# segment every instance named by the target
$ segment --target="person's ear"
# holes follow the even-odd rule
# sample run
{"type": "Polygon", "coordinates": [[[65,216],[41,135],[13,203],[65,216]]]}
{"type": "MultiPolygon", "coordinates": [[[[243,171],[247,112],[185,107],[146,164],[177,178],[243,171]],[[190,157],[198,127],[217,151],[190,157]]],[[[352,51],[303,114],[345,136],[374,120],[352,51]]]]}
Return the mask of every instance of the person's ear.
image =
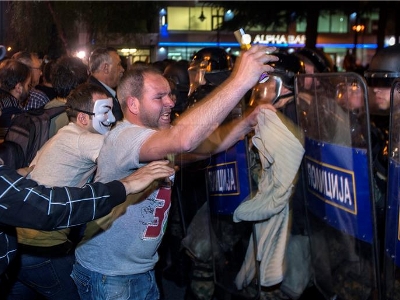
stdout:
{"type": "Polygon", "coordinates": [[[88,115],[84,113],[80,112],[79,112],[77,116],[77,118],[78,122],[85,126],[88,124],[88,115]]]}
{"type": "Polygon", "coordinates": [[[108,74],[109,72],[110,64],[108,63],[104,63],[103,68],[104,73],[108,74]]]}
{"type": "Polygon", "coordinates": [[[140,105],[139,101],[136,97],[130,96],[126,99],[127,106],[130,112],[133,114],[137,115],[139,111],[139,107],[140,105]]]}
{"type": "Polygon", "coordinates": [[[15,87],[14,89],[17,94],[20,95],[21,95],[21,94],[23,91],[23,84],[19,82],[18,82],[15,87]]]}

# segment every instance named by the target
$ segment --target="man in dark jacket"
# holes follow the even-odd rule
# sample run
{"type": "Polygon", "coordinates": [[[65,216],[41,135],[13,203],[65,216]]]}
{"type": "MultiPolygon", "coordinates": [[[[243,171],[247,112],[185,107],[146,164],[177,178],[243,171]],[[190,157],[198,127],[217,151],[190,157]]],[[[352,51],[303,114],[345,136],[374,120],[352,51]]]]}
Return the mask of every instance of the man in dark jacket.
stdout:
{"type": "Polygon", "coordinates": [[[113,113],[117,121],[123,120],[123,116],[120,104],[116,96],[116,92],[115,90],[124,72],[124,68],[123,68],[121,63],[121,59],[116,49],[109,47],[104,48],[96,48],[91,54],[89,58],[89,66],[90,76],[87,82],[101,86],[104,90],[107,96],[113,99],[113,113]]]}
{"type": "Polygon", "coordinates": [[[0,163],[0,275],[2,275],[17,252],[17,244],[15,227],[25,227],[43,230],[54,230],[79,225],[101,217],[109,213],[113,207],[125,201],[126,195],[140,192],[155,180],[171,176],[175,171],[167,165],[169,161],[156,161],[143,167],[124,179],[107,183],[97,183],[87,184],[82,188],[58,187],[48,188],[38,185],[35,181],[29,180],[20,175],[14,170],[0,163]]]}

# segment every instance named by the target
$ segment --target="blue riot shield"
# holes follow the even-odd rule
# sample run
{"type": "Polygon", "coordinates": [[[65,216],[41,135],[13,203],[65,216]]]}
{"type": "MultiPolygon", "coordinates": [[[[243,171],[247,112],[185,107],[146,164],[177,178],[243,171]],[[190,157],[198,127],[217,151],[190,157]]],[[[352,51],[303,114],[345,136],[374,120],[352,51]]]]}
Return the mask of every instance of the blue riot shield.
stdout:
{"type": "MultiPolygon", "coordinates": [[[[260,289],[258,277],[258,263],[254,259],[254,279],[249,285],[244,288],[238,288],[235,284],[235,279],[240,269],[245,257],[249,244],[254,243],[256,238],[252,222],[245,222],[235,223],[232,217],[235,210],[240,204],[254,192],[255,186],[251,176],[250,160],[248,150],[248,145],[247,138],[238,142],[232,147],[225,151],[211,157],[210,163],[206,171],[206,178],[208,194],[208,205],[210,220],[210,238],[212,242],[213,256],[213,268],[215,287],[215,296],[219,299],[258,299],[260,295],[260,289]]],[[[257,249],[253,249],[255,258],[257,249]]]]}
{"type": "Polygon", "coordinates": [[[379,243],[383,243],[383,236],[378,236],[378,221],[376,214],[372,160],[370,125],[367,90],[364,78],[355,73],[322,73],[320,74],[302,74],[297,76],[295,80],[296,109],[298,118],[298,123],[304,133],[305,143],[305,153],[302,166],[305,213],[307,220],[307,233],[310,239],[311,261],[313,269],[315,285],[326,299],[380,299],[382,294],[379,270],[379,243]]]}
{"type": "Polygon", "coordinates": [[[386,208],[385,247],[385,251],[383,267],[384,271],[384,286],[386,293],[386,299],[400,299],[400,216],[399,212],[400,190],[400,157],[399,153],[400,141],[400,81],[398,78],[393,84],[391,90],[389,140],[389,159],[388,168],[387,201],[386,208]]]}

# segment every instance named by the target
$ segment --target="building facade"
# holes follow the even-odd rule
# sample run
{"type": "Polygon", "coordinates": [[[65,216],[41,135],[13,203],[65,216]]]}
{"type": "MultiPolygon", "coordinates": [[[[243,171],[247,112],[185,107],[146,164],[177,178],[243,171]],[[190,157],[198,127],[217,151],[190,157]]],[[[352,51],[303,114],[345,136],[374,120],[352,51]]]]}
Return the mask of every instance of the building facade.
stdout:
{"type": "MultiPolygon", "coordinates": [[[[225,11],[221,8],[198,6],[191,7],[167,6],[160,14],[160,28],[157,59],[190,59],[193,53],[206,46],[219,46],[224,48],[234,55],[239,53],[239,45],[232,32],[223,32],[218,30],[218,26],[224,19],[229,20],[232,16],[230,11],[225,11]]],[[[327,11],[320,15],[318,23],[318,30],[317,47],[330,54],[337,67],[341,71],[344,57],[348,52],[355,53],[359,66],[366,66],[377,49],[376,36],[378,17],[378,12],[372,12],[368,15],[358,17],[354,14],[347,16],[342,13],[335,13],[327,11]]],[[[305,37],[306,21],[297,21],[292,24],[287,24],[281,28],[271,28],[265,31],[257,28],[251,28],[247,33],[251,35],[253,43],[261,43],[287,49],[289,52],[305,45],[305,37]]],[[[386,37],[385,46],[395,43],[394,37],[386,37]]]]}
{"type": "MultiPolygon", "coordinates": [[[[139,60],[152,62],[166,59],[183,60],[190,60],[194,53],[203,47],[214,46],[222,47],[234,55],[238,55],[240,50],[239,44],[233,33],[219,30],[219,24],[233,16],[231,11],[224,11],[223,8],[209,7],[191,2],[180,2],[170,6],[166,3],[166,7],[161,10],[158,17],[159,27],[159,32],[151,38],[153,44],[140,48],[119,48],[120,54],[127,57],[128,64],[139,60]],[[190,7],[183,5],[187,3],[191,3],[190,7]]],[[[343,70],[342,65],[346,53],[355,53],[358,66],[366,67],[377,48],[376,35],[378,19],[378,12],[372,12],[368,15],[358,17],[354,14],[349,16],[339,13],[325,11],[319,18],[318,29],[317,47],[329,54],[339,71],[343,70]]],[[[291,24],[287,24],[281,28],[271,28],[263,31],[258,28],[251,28],[247,33],[251,35],[253,43],[262,43],[286,49],[290,52],[305,45],[305,33],[306,25],[305,21],[298,21],[291,24]]],[[[387,36],[385,40],[385,46],[396,43],[394,37],[387,36]]]]}

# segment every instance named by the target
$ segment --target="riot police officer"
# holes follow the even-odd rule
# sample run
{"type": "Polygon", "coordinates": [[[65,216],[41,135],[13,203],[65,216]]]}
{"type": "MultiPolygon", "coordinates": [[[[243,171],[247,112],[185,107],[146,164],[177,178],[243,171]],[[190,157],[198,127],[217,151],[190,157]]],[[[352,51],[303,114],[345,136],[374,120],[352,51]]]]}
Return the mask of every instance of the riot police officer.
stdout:
{"type": "Polygon", "coordinates": [[[163,74],[168,80],[172,81],[173,87],[171,91],[176,98],[176,103],[172,110],[171,117],[171,122],[177,117],[187,108],[188,104],[188,97],[190,81],[188,72],[189,62],[185,60],[181,60],[179,61],[175,61],[167,65],[165,69],[163,74]]]}
{"type": "MultiPolygon", "coordinates": [[[[201,160],[183,167],[176,175],[173,196],[175,200],[172,203],[166,239],[168,245],[176,245],[170,248],[171,264],[164,272],[164,277],[173,281],[180,286],[187,286],[185,299],[212,299],[214,291],[214,279],[211,261],[200,261],[194,257],[190,258],[180,246],[181,239],[187,236],[188,228],[193,218],[205,204],[207,199],[207,192],[205,172],[209,160],[201,160]]],[[[215,88],[228,78],[233,68],[233,61],[231,57],[223,48],[215,47],[206,47],[196,53],[186,69],[186,76],[183,72],[183,65],[172,64],[164,70],[164,76],[173,80],[177,86],[181,85],[181,92],[187,87],[187,94],[175,114],[177,118],[181,112],[194,106],[215,88]],[[189,83],[186,85],[187,78],[189,83]]],[[[196,229],[193,224],[189,231],[190,236],[196,229]]]]}
{"type": "Polygon", "coordinates": [[[368,93],[371,129],[371,136],[374,180],[377,187],[374,191],[377,195],[376,203],[378,224],[378,235],[383,241],[384,229],[384,222],[387,181],[388,163],[389,120],[390,115],[390,91],[392,83],[395,79],[400,77],[400,44],[396,44],[382,49],[373,56],[367,69],[364,74],[368,87],[368,93]]]}
{"type": "MultiPolygon", "coordinates": [[[[269,291],[267,297],[273,299],[287,298],[296,299],[300,297],[308,285],[311,279],[311,262],[306,259],[299,259],[300,251],[306,254],[309,250],[308,245],[309,241],[307,236],[305,214],[303,190],[300,177],[290,200],[290,208],[292,212],[292,218],[290,231],[291,233],[288,243],[287,254],[285,257],[287,269],[280,288],[269,291]],[[295,250],[296,244],[298,249],[295,250]]],[[[296,75],[305,73],[305,65],[298,55],[283,53],[277,53],[273,55],[279,56],[279,60],[271,64],[275,68],[274,72],[270,72],[269,76],[265,82],[258,83],[253,89],[250,100],[250,105],[255,105],[261,103],[271,103],[277,108],[294,123],[298,124],[295,99],[294,82],[296,75]]]]}

